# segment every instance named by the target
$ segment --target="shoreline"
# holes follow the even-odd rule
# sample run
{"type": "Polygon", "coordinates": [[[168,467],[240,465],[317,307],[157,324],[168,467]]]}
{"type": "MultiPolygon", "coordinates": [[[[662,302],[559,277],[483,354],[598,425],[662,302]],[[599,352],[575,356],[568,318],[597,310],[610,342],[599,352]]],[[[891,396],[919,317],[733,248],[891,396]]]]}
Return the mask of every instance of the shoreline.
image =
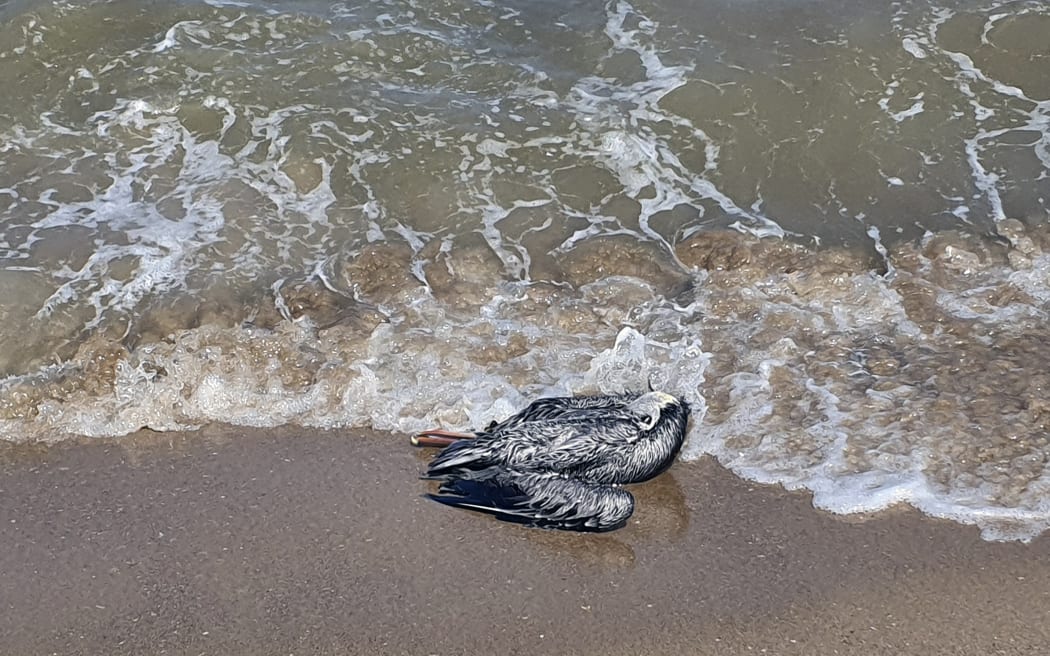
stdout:
{"type": "Polygon", "coordinates": [[[607,534],[573,534],[528,529],[429,502],[419,476],[428,455],[400,436],[354,430],[260,429],[213,425],[193,433],[139,433],[125,438],[0,447],[0,571],[5,571],[0,619],[0,652],[12,654],[439,654],[492,653],[623,654],[936,654],[1028,654],[1050,643],[1050,540],[1044,535],[1027,544],[983,542],[977,529],[925,517],[906,507],[866,517],[838,517],[812,508],[810,495],[742,481],[710,459],[675,465],[667,475],[632,489],[639,506],[626,528],[607,534]]]}

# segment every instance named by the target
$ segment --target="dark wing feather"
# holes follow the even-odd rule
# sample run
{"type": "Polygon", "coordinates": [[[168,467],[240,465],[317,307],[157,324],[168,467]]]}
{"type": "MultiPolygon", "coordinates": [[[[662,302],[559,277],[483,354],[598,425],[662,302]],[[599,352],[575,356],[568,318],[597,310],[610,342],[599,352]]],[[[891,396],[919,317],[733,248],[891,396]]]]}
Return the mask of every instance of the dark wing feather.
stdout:
{"type": "Polygon", "coordinates": [[[498,444],[491,440],[480,437],[475,439],[457,441],[446,447],[428,464],[426,478],[439,480],[443,480],[450,477],[469,477],[472,472],[480,472],[496,466],[502,465],[504,460],[503,451],[498,444]]]}
{"type": "Polygon", "coordinates": [[[494,515],[499,519],[531,526],[568,530],[598,532],[612,530],[622,527],[633,513],[634,503],[632,495],[624,489],[546,474],[490,470],[484,475],[468,479],[452,479],[443,483],[437,495],[428,495],[431,499],[450,506],[470,509],[494,515]]]}

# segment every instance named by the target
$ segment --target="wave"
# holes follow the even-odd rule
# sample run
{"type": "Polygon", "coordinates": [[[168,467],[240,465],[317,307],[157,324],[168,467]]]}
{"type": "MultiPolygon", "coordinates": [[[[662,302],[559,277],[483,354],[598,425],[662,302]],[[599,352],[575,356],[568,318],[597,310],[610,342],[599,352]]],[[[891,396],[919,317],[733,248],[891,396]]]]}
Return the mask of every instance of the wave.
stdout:
{"type": "Polygon", "coordinates": [[[366,427],[406,434],[437,424],[460,430],[502,418],[537,396],[642,389],[649,384],[685,395],[697,410],[683,459],[710,454],[742,477],[813,491],[816,506],[838,513],[868,512],[904,502],[932,515],[978,525],[988,539],[1031,539],[1050,524],[1046,388],[1049,370],[1050,234],[1045,227],[1007,219],[994,239],[946,231],[886,249],[819,249],[731,232],[703,233],[679,245],[674,258],[659,258],[659,246],[623,239],[592,240],[565,254],[558,282],[513,280],[485,242],[447,248],[439,241],[415,256],[410,249],[381,245],[309,279],[279,281],[269,292],[269,313],[254,306],[217,312],[226,320],[207,324],[208,302],[182,299],[183,311],[160,313],[118,339],[86,339],[68,361],[4,380],[0,393],[3,432],[8,439],[52,441],[67,435],[113,436],[144,428],[176,431],[215,421],[256,426],[366,427]]]}

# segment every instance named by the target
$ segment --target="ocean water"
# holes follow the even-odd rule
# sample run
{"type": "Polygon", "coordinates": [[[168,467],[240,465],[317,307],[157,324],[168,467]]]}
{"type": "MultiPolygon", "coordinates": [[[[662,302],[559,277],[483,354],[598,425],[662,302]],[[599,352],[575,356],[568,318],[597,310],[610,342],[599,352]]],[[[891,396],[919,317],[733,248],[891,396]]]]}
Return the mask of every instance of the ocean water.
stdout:
{"type": "Polygon", "coordinates": [[[1030,540],[1050,527],[1050,48],[1050,5],[1040,2],[924,0],[846,5],[819,0],[416,1],[327,2],[287,0],[54,2],[11,0],[0,5],[0,433],[13,442],[184,429],[218,421],[252,426],[365,427],[404,433],[439,424],[457,430],[501,418],[541,395],[624,391],[652,384],[690,399],[696,412],[682,460],[711,455],[742,478],[813,491],[815,506],[837,513],[874,512],[900,503],[980,529],[989,540],[1030,540]]]}

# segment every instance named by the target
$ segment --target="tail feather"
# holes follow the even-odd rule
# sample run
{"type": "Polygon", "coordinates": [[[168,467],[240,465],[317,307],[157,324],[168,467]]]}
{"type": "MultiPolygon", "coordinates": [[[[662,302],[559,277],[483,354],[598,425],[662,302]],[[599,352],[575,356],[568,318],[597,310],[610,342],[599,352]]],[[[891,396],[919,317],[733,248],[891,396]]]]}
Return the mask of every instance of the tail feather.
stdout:
{"type": "Polygon", "coordinates": [[[455,442],[444,448],[428,465],[427,478],[440,479],[486,469],[494,464],[493,455],[487,442],[482,440],[473,439],[455,442]]]}
{"type": "Polygon", "coordinates": [[[624,525],[633,512],[634,502],[631,494],[621,488],[565,478],[551,474],[522,473],[490,469],[467,478],[451,478],[442,483],[437,495],[427,495],[433,500],[454,507],[459,507],[491,514],[501,520],[532,526],[568,530],[597,532],[613,530],[624,525]]]}

